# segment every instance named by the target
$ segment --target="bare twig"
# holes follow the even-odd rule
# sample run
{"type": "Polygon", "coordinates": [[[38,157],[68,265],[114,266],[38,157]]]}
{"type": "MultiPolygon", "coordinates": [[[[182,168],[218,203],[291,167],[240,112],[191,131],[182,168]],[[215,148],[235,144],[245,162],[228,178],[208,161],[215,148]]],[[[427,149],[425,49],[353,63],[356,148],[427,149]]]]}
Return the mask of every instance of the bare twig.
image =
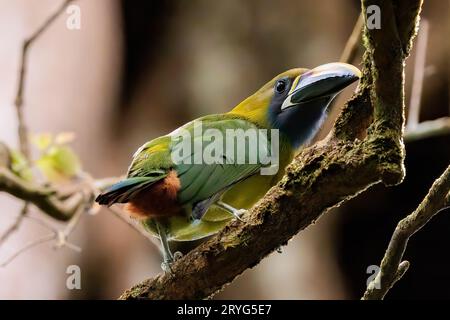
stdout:
{"type": "MultiPolygon", "coordinates": [[[[18,124],[19,149],[29,164],[31,161],[31,155],[29,141],[29,135],[23,111],[24,99],[25,75],[26,77],[27,61],[28,51],[32,44],[52,23],[64,10],[65,8],[72,0],[66,0],[54,13],[50,15],[38,29],[27,39],[23,42],[19,70],[17,90],[14,102],[18,124]]],[[[25,203],[24,208],[15,223],[2,237],[0,241],[0,244],[8,238],[13,233],[18,229],[28,208],[28,203],[25,203]]]]}
{"type": "Polygon", "coordinates": [[[87,204],[86,201],[84,206],[80,207],[70,220],[63,230],[56,230],[57,238],[57,242],[54,247],[58,249],[65,246],[77,252],[81,252],[81,248],[69,242],[68,238],[73,232],[78,225],[83,215],[86,214],[88,207],[93,203],[87,204]]]}
{"type": "Polygon", "coordinates": [[[412,129],[406,129],[404,137],[405,142],[411,142],[428,138],[433,137],[446,135],[450,134],[450,117],[444,117],[433,120],[421,122],[412,129]]]}
{"type": "Polygon", "coordinates": [[[5,267],[15,260],[19,255],[40,244],[54,240],[56,241],[54,248],[58,249],[66,247],[77,252],[81,252],[81,248],[78,246],[68,241],[69,236],[72,234],[79,222],[83,214],[87,212],[85,206],[80,206],[76,212],[72,217],[64,228],[60,230],[41,220],[29,217],[40,224],[44,227],[52,231],[52,233],[32,241],[14,253],[2,263],[1,262],[0,267],[5,267]]]}
{"type": "Polygon", "coordinates": [[[407,128],[409,131],[414,130],[418,126],[420,119],[420,110],[422,94],[423,85],[425,76],[426,62],[426,54],[428,42],[429,24],[427,20],[423,19],[421,22],[421,27],[418,35],[416,51],[416,57],[414,66],[414,70],[412,88],[410,102],[410,106],[408,111],[407,128]]]}
{"type": "Polygon", "coordinates": [[[12,255],[2,263],[1,262],[0,267],[5,267],[10,263],[16,258],[23,253],[36,246],[50,241],[56,239],[57,236],[56,233],[52,233],[32,241],[23,247],[12,255]]]}
{"type": "Polygon", "coordinates": [[[6,242],[9,237],[15,232],[18,230],[21,224],[25,217],[28,213],[28,209],[29,203],[25,202],[20,213],[17,217],[15,221],[0,237],[0,246],[5,242],[6,242]]]}
{"type": "Polygon", "coordinates": [[[43,227],[50,231],[55,231],[56,229],[46,221],[37,217],[31,215],[27,215],[26,218],[28,220],[34,222],[34,223],[43,227]]]}
{"type": "Polygon", "coordinates": [[[450,205],[450,165],[441,176],[434,183],[426,196],[415,211],[399,222],[394,232],[385,254],[382,260],[380,270],[375,279],[369,285],[363,297],[364,300],[379,299],[383,299],[386,294],[392,287],[403,275],[407,270],[409,263],[405,261],[401,262],[409,240],[412,236],[430,221],[441,209],[450,205]]]}
{"type": "Polygon", "coordinates": [[[17,90],[15,100],[15,104],[18,122],[18,133],[21,152],[29,163],[30,159],[30,149],[27,125],[26,125],[23,112],[24,96],[25,79],[27,67],[27,58],[29,49],[35,40],[39,38],[58,16],[63,12],[66,7],[72,0],[65,0],[44,22],[29,38],[24,41],[22,47],[17,90]]]}
{"type": "Polygon", "coordinates": [[[4,143],[0,141],[0,167],[2,167],[11,168],[12,160],[11,153],[8,146],[4,143]]]}
{"type": "Polygon", "coordinates": [[[364,15],[360,14],[356,22],[352,32],[350,36],[347,41],[341,56],[340,59],[341,62],[352,63],[356,56],[360,47],[361,43],[361,38],[364,22],[363,16],[364,15]]]}

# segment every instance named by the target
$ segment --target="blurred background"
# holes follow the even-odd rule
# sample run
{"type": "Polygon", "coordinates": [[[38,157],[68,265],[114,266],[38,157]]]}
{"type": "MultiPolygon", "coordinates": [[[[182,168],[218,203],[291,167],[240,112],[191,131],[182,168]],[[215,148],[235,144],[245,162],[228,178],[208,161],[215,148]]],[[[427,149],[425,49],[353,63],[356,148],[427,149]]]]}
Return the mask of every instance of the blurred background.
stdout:
{"type": "MultiPolygon", "coordinates": [[[[280,72],[295,67],[312,67],[339,59],[359,14],[360,4],[355,0],[321,0],[283,0],[171,1],[79,0],[73,3],[81,8],[81,30],[70,30],[65,26],[69,14],[63,13],[33,45],[30,51],[25,93],[25,117],[32,133],[71,131],[77,134],[73,146],[87,172],[98,178],[124,174],[135,150],[146,141],[169,132],[188,121],[202,115],[227,111],[280,72]]],[[[216,299],[357,299],[362,295],[368,277],[367,268],[380,262],[396,223],[418,205],[434,180],[443,172],[450,159],[450,136],[441,136],[407,143],[406,179],[400,186],[388,188],[378,185],[342,206],[333,210],[291,240],[281,253],[274,253],[253,269],[248,270],[218,295],[216,299]]],[[[116,298],[128,287],[160,272],[160,254],[155,246],[108,211],[101,211],[95,215],[84,216],[70,240],[83,248],[81,254],[67,249],[55,250],[50,242],[26,251],[0,270],[0,299],[99,299],[116,298]],[[82,290],[68,290],[66,268],[70,265],[81,266],[82,290]]],[[[0,140],[14,147],[18,146],[14,101],[22,42],[62,3],[56,0],[0,0],[0,140]]],[[[386,298],[450,298],[449,273],[450,214],[444,213],[438,216],[411,240],[405,257],[412,267],[386,298]]],[[[450,1],[431,0],[425,2],[423,13],[429,24],[425,79],[421,101],[421,122],[449,115],[449,31],[450,1]]],[[[0,246],[0,263],[29,242],[47,233],[45,228],[26,219],[17,232],[0,246]]],[[[13,223],[23,205],[7,194],[0,194],[0,233],[13,223]]],[[[352,90],[347,90],[338,100],[327,123],[317,139],[326,135],[338,111],[352,90]]],[[[415,54],[408,59],[406,95],[409,104],[415,54]]],[[[44,219],[42,214],[33,208],[30,215],[44,219]]],[[[361,58],[359,53],[353,63],[358,66],[361,58]]]]}

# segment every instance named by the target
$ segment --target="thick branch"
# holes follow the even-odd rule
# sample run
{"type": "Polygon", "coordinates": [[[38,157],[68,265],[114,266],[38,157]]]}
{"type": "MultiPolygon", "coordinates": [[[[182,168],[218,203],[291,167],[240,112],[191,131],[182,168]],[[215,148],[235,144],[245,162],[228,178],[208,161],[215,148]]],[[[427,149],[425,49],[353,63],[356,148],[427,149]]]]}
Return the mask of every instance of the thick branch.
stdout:
{"type": "Polygon", "coordinates": [[[62,221],[66,221],[70,219],[82,203],[81,199],[74,204],[68,205],[63,203],[57,199],[53,190],[48,189],[44,187],[37,186],[18,177],[6,168],[0,167],[0,191],[4,191],[18,198],[31,203],[53,218],[62,221]]]}
{"type": "Polygon", "coordinates": [[[410,237],[418,231],[443,208],[450,205],[450,165],[445,171],[440,178],[435,181],[428,193],[416,210],[398,223],[385,254],[382,260],[380,270],[376,278],[370,283],[363,297],[364,300],[379,299],[383,299],[386,294],[392,287],[403,275],[406,271],[409,263],[405,261],[401,262],[410,237]]]}
{"type": "Polygon", "coordinates": [[[394,8],[390,0],[380,1],[363,1],[363,13],[367,5],[378,4],[382,11],[383,37],[380,30],[366,30],[366,34],[363,77],[358,94],[344,108],[334,127],[332,134],[323,142],[302,151],[288,168],[283,179],[264,196],[250,211],[244,221],[233,221],[219,233],[174,263],[172,274],[160,275],[153,279],[145,280],[124,293],[120,299],[148,298],[153,299],[182,299],[205,298],[214,294],[248,268],[255,266],[259,261],[316,220],[329,209],[349,199],[377,182],[383,181],[387,184],[399,183],[404,178],[402,137],[404,120],[403,73],[404,60],[409,55],[410,43],[414,33],[405,30],[415,30],[415,22],[420,10],[421,1],[405,1],[394,8]],[[411,20],[397,24],[398,11],[407,10],[411,20]]]}

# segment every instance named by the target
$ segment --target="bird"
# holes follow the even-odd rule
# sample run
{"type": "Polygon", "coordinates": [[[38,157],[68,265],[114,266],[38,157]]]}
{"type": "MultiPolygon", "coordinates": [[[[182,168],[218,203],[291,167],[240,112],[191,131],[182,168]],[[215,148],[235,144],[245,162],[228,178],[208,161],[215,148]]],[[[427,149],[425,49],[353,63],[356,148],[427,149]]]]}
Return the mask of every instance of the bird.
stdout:
{"type": "Polygon", "coordinates": [[[125,209],[131,217],[137,219],[148,232],[160,239],[163,258],[162,267],[166,272],[178,255],[171,252],[170,245],[171,241],[193,241],[214,235],[233,219],[243,219],[247,210],[281,179],[287,166],[299,150],[310,143],[326,119],[331,102],[343,89],[362,78],[358,67],[345,63],[333,62],[313,68],[295,68],[279,74],[227,113],[208,115],[191,121],[169,133],[145,143],[134,154],[125,179],[111,186],[96,197],[95,201],[102,205],[125,204],[125,209]],[[235,134],[228,145],[229,132],[235,134]]]}

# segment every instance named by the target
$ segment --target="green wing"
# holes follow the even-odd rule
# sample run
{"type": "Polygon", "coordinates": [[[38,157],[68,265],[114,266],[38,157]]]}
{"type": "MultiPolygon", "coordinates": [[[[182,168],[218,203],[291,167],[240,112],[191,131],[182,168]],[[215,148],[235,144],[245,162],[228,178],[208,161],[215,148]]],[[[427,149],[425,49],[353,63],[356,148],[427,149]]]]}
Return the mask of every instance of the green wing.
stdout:
{"type": "Polygon", "coordinates": [[[171,138],[167,135],[155,139],[148,142],[139,148],[133,156],[133,160],[128,170],[127,178],[136,177],[145,177],[154,174],[155,171],[160,171],[162,170],[167,172],[173,165],[170,155],[170,148],[171,138]]]}
{"type": "MultiPolygon", "coordinates": [[[[215,135],[207,130],[213,128],[215,133],[220,135],[226,140],[227,129],[235,130],[239,129],[246,131],[250,129],[257,132],[258,126],[244,119],[224,114],[204,117],[193,121],[176,130],[168,135],[152,140],[141,147],[134,156],[128,172],[128,179],[133,179],[139,177],[149,177],[157,175],[162,178],[166,176],[168,170],[175,169],[180,180],[181,186],[178,196],[180,204],[188,208],[197,203],[220,195],[235,184],[257,173],[262,166],[259,160],[249,163],[249,153],[255,143],[245,143],[245,162],[238,162],[236,158],[239,146],[235,140],[234,149],[234,158],[227,153],[228,144],[224,142],[222,151],[215,148],[214,158],[221,161],[209,163],[190,161],[180,161],[180,156],[174,162],[174,154],[179,155],[182,150],[182,145],[177,137],[181,131],[189,133],[191,140],[190,152],[182,153],[181,160],[189,159],[194,160],[207,153],[209,145],[215,141],[215,135]],[[194,130],[201,124],[202,132],[194,130]]],[[[216,232],[225,226],[231,218],[229,214],[215,208],[202,219],[193,221],[189,216],[178,216],[169,218],[169,240],[184,241],[199,239],[216,232]]],[[[156,233],[153,219],[148,219],[143,222],[149,232],[156,233]]],[[[266,148],[265,144],[259,144],[257,148],[266,148]]]]}
{"type": "Polygon", "coordinates": [[[235,140],[231,146],[227,142],[227,130],[239,131],[243,133],[252,131],[256,132],[259,128],[254,124],[244,119],[231,115],[223,114],[203,117],[188,123],[168,135],[152,140],[141,147],[135,154],[128,172],[128,178],[153,176],[156,174],[162,177],[161,170],[166,172],[171,168],[175,169],[181,184],[178,199],[181,205],[194,204],[212,197],[223,192],[236,183],[258,172],[262,164],[257,159],[250,164],[249,154],[259,151],[255,148],[266,148],[265,143],[255,146],[255,142],[246,142],[244,148],[235,140]],[[221,140],[223,148],[212,148],[213,144],[217,143],[218,135],[221,140]],[[186,145],[186,139],[190,147],[187,151],[183,149],[186,145]],[[239,152],[245,156],[238,161],[239,152]],[[205,162],[207,155],[211,156],[205,162]]]}
{"type": "Polygon", "coordinates": [[[169,155],[170,151],[169,144],[171,140],[169,137],[165,136],[153,140],[143,145],[135,154],[131,165],[128,171],[127,178],[113,185],[98,196],[96,200],[99,204],[103,204],[109,206],[115,203],[126,203],[131,199],[141,190],[163,179],[167,176],[168,169],[172,166],[169,155]]]}
{"type": "MultiPolygon", "coordinates": [[[[251,152],[258,152],[256,141],[246,142],[243,151],[236,139],[230,144],[227,138],[227,132],[235,132],[240,129],[241,133],[253,131],[257,133],[259,128],[251,122],[233,116],[221,115],[215,115],[198,119],[181,128],[190,135],[190,150],[183,153],[181,149],[186,146],[180,141],[171,143],[171,154],[182,154],[175,165],[176,170],[181,183],[181,187],[178,197],[180,204],[194,204],[222,193],[235,184],[258,172],[262,165],[256,157],[251,164],[249,160],[251,152]],[[241,154],[242,158],[238,161],[239,152],[246,152],[241,154]],[[214,148],[219,145],[223,147],[214,148]]],[[[181,136],[179,130],[171,134],[173,141],[177,141],[175,135],[181,136]]]]}

